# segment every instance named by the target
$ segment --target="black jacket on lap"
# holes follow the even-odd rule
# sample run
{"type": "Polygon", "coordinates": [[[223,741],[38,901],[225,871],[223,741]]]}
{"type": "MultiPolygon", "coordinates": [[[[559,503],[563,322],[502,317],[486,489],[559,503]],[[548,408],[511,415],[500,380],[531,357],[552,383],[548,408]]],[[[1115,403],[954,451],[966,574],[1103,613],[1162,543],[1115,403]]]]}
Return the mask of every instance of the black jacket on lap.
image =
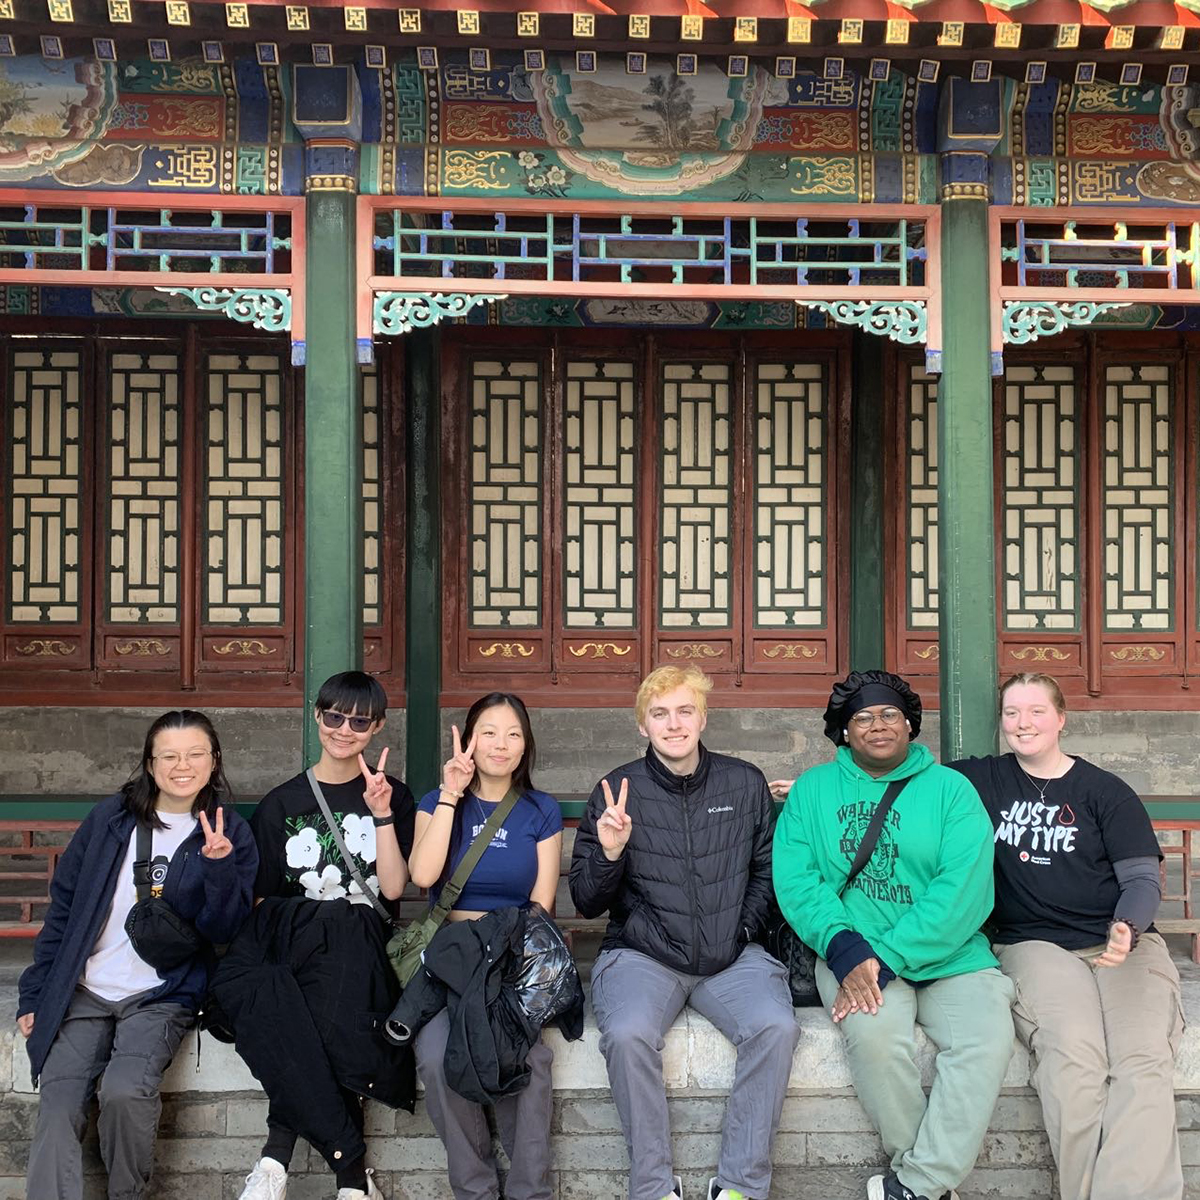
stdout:
{"type": "Polygon", "coordinates": [[[675,969],[697,975],[713,975],[728,966],[764,924],[773,896],[771,872],[774,807],[764,775],[756,767],[736,758],[710,753],[701,745],[697,768],[690,776],[675,776],[649,747],[645,757],[606,775],[614,797],[618,796],[622,779],[630,781],[626,809],[633,822],[630,839],[620,859],[607,861],[595,830],[606,803],[599,783],[593,791],[576,834],[570,874],[570,891],[579,914],[591,918],[608,911],[609,920],[602,948],[629,947],[675,969]]]}
{"type": "MultiPolygon", "coordinates": [[[[519,1092],[528,1084],[531,1072],[525,1060],[543,1027],[526,1013],[519,992],[526,951],[527,910],[508,907],[489,912],[475,920],[443,923],[425,949],[420,970],[411,979],[387,1021],[388,1037],[399,1044],[409,1044],[422,1027],[445,1007],[450,1020],[444,1063],[446,1081],[460,1096],[483,1105],[519,1092]]],[[[559,989],[561,1001],[551,1019],[569,1041],[579,1038],[583,1031],[583,993],[574,965],[563,946],[567,986],[559,989]]]]}

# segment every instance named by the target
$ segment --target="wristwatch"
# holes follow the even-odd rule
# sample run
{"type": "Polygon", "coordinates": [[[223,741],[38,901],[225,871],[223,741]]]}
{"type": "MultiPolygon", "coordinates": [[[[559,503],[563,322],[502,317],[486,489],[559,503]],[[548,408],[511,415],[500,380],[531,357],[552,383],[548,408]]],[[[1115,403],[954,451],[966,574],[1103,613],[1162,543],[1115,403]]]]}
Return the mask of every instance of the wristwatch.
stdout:
{"type": "Polygon", "coordinates": [[[390,814],[385,817],[381,817],[372,815],[373,824],[376,828],[395,824],[395,814],[390,814]]]}

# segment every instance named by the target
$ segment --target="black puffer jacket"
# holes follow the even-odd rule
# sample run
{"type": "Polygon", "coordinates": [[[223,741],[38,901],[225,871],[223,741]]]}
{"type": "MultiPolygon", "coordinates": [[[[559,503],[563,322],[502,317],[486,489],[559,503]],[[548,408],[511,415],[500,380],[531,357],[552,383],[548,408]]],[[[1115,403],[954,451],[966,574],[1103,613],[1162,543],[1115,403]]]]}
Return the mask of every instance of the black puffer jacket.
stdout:
{"type": "Polygon", "coordinates": [[[701,746],[700,760],[692,776],[675,776],[649,748],[645,757],[605,776],[616,797],[623,777],[630,781],[626,810],[632,819],[632,832],[623,856],[611,863],[604,856],[595,828],[605,804],[599,783],[593,791],[576,835],[570,874],[570,890],[578,911],[587,918],[609,911],[610,918],[602,948],[627,947],[640,951],[673,968],[696,975],[711,975],[727,967],[764,922],[772,899],[771,862],[775,811],[764,776],[757,768],[736,758],[710,753],[701,746]]]}

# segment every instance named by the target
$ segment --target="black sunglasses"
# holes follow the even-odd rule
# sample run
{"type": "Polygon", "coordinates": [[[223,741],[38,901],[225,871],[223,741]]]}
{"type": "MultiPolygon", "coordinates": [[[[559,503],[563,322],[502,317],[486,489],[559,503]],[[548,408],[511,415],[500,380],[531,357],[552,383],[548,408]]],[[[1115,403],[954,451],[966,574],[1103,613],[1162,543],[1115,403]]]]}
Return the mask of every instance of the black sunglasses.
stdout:
{"type": "Polygon", "coordinates": [[[360,734],[369,731],[375,722],[370,716],[352,716],[331,710],[323,710],[320,715],[323,725],[327,728],[333,730],[340,728],[346,722],[352,731],[360,734]]]}

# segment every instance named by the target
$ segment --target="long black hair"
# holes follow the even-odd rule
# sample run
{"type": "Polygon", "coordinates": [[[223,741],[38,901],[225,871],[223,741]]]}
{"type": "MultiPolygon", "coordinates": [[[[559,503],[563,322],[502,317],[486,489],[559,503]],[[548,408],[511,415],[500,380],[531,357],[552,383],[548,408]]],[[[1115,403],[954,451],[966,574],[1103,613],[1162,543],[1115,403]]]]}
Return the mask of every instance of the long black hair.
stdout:
{"type": "Polygon", "coordinates": [[[155,812],[159,789],[151,773],[155,739],[159,733],[168,730],[197,729],[208,738],[212,752],[212,773],[208,782],[198,794],[192,806],[192,815],[206,810],[213,817],[216,805],[232,803],[232,791],[224,773],[219,737],[209,718],[200,711],[185,709],[166,712],[156,719],[147,731],[141,761],[121,790],[127,810],[133,813],[139,823],[154,828],[165,828],[155,812]]]}
{"type": "MultiPolygon", "coordinates": [[[[508,706],[515,712],[523,734],[525,744],[524,753],[513,771],[512,780],[513,787],[521,794],[533,789],[531,776],[536,760],[536,745],[527,709],[522,700],[514,694],[492,691],[472,704],[465,718],[461,741],[464,748],[469,742],[482,713],[493,707],[508,706]]],[[[471,781],[474,786],[478,775],[471,781]]]]}

